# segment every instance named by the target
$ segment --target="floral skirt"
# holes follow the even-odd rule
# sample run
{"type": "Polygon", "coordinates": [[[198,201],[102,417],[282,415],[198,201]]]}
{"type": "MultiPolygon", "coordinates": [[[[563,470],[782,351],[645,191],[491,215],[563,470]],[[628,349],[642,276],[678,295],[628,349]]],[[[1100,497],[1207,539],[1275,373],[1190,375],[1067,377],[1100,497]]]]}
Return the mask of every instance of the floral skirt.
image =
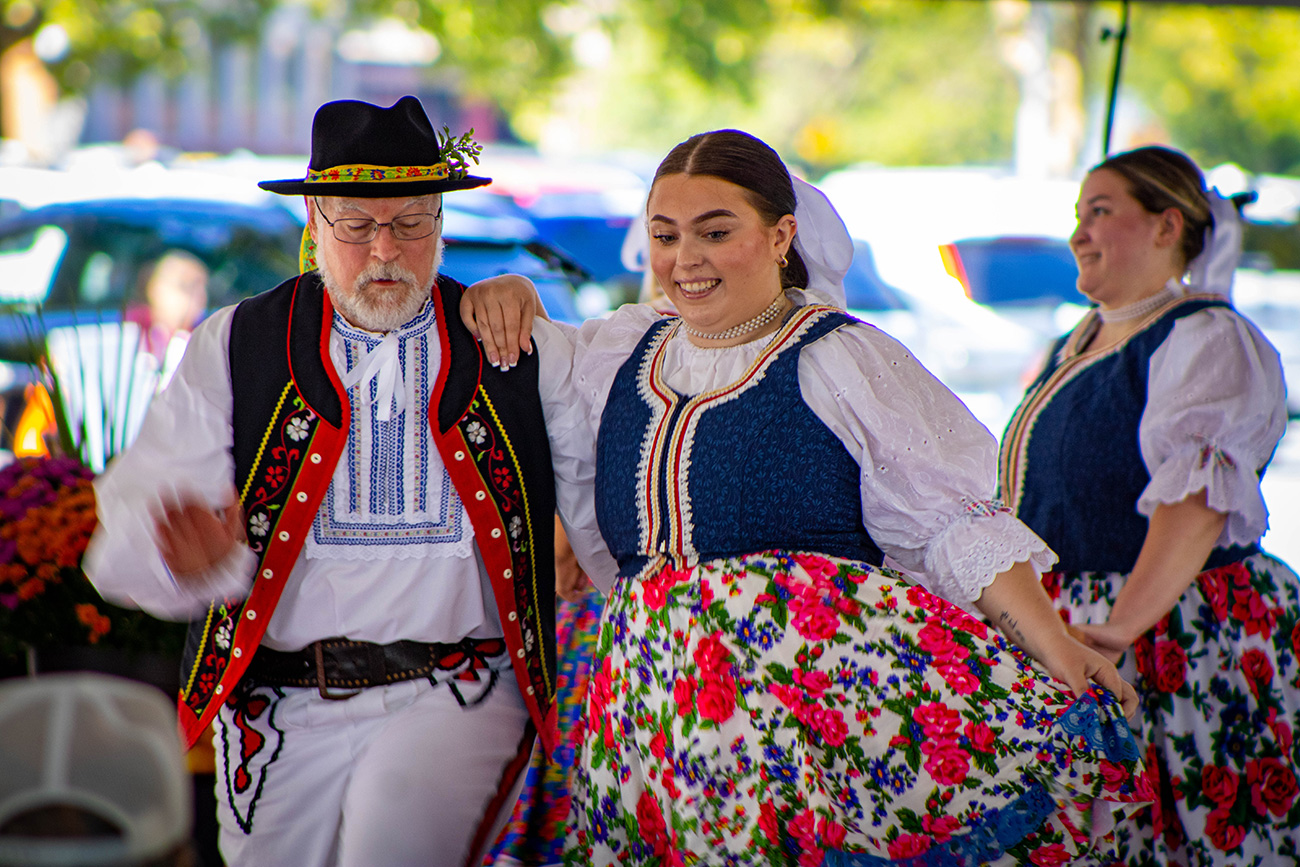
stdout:
{"type": "Polygon", "coordinates": [[[559,864],[570,805],[569,778],[584,732],[586,695],[603,597],[592,587],[579,603],[557,600],[556,622],[557,634],[557,720],[561,739],[549,759],[539,742],[534,751],[527,773],[524,790],[501,837],[484,863],[518,864],[532,866],[559,864]]]}
{"type": "MultiPolygon", "coordinates": [[[[1284,563],[1265,554],[1200,574],[1170,613],[1140,638],[1120,666],[1139,693],[1142,708],[1134,727],[1160,800],[1120,824],[1116,834],[1121,863],[1137,867],[1179,865],[1202,867],[1260,867],[1299,863],[1300,815],[1296,775],[1300,754],[1294,735],[1300,727],[1300,580],[1284,563]]],[[[1072,622],[1105,622],[1125,575],[1093,572],[1044,575],[1044,583],[1065,617],[1072,622]]]]}
{"type": "Polygon", "coordinates": [[[709,562],[685,571],[665,569],[644,580],[619,579],[605,607],[588,698],[586,735],[575,770],[566,863],[606,865],[973,865],[990,863],[1058,865],[1087,854],[1112,817],[1104,801],[1124,812],[1147,798],[1138,749],[1114,697],[1099,688],[1077,700],[977,619],[886,569],[811,554],[772,552],[709,562]]]}

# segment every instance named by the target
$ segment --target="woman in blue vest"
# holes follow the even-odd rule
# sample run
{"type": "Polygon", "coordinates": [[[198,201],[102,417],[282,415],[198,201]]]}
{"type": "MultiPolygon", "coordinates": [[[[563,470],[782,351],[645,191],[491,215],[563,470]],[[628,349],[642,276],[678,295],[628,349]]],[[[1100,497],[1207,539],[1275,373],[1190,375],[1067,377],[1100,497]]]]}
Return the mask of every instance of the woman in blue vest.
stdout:
{"type": "Polygon", "coordinates": [[[1295,772],[1300,756],[1294,738],[1300,722],[1300,584],[1293,570],[1258,548],[1268,521],[1258,482],[1286,426],[1285,391],[1278,355],[1256,327],[1233,309],[1227,297],[1241,244],[1240,223],[1232,201],[1207,191],[1200,171],[1187,156],[1164,147],[1147,147],[1113,156],[1093,169],[1082,184],[1071,245],[1079,267],[1078,288],[1098,305],[1057,345],[1009,425],[1001,456],[1002,498],[1061,558],[1043,582],[1077,635],[1122,665],[1141,695],[1141,714],[1134,726],[1160,799],[1119,826],[1120,855],[1128,865],[1295,864],[1300,813],[1295,772]]]}
{"type": "Polygon", "coordinates": [[[852,241],[828,201],[804,184],[800,195],[776,152],[746,133],[721,131],[696,136],[673,150],[658,170],[649,198],[650,266],[680,316],[666,316],[646,305],[629,305],[567,337],[543,321],[533,330],[541,356],[571,349],[574,396],[591,422],[600,531],[619,564],[618,576],[591,576],[607,594],[587,701],[586,728],[574,776],[567,862],[575,864],[1062,864],[1091,848],[1112,814],[1146,798],[1138,753],[1115,695],[1135,700],[1110,663],[1069,636],[1038,581],[1055,557],[1042,541],[994,501],[996,442],[958,400],[892,339],[830,304],[852,259],[852,241]],[[954,601],[982,612],[1040,663],[1036,664],[954,601]],[[882,565],[886,555],[921,576],[933,593],[882,565]]]}

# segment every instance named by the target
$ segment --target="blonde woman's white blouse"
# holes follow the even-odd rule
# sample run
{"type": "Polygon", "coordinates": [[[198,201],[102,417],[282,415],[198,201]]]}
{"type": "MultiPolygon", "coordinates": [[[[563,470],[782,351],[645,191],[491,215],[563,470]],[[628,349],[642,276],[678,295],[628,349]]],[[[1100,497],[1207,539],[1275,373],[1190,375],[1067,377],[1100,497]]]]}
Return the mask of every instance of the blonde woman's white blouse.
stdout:
{"type": "Polygon", "coordinates": [[[1138,511],[1149,518],[1161,503],[1176,503],[1204,489],[1209,507],[1228,515],[1218,546],[1257,542],[1268,527],[1268,516],[1260,490],[1259,470],[1267,463],[1287,426],[1286,391],[1278,352],[1249,320],[1227,308],[1207,308],[1180,319],[1149,361],[1148,398],[1138,431],[1141,455],[1152,478],[1138,501],[1138,511]]]}

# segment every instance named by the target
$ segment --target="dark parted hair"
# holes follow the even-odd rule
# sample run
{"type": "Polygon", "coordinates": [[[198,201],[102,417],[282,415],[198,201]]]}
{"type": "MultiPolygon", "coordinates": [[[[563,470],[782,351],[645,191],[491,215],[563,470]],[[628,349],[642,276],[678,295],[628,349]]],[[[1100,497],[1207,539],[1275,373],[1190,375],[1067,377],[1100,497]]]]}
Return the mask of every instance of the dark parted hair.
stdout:
{"type": "MultiPolygon", "coordinates": [[[[758,138],[739,130],[719,130],[695,135],[674,147],[659,165],[650,189],[663,177],[678,174],[711,176],[730,182],[744,189],[748,200],[767,227],[775,226],[782,216],[795,214],[796,200],[792,181],[786,166],[774,150],[758,138]]],[[[788,264],[781,269],[782,288],[805,288],[808,282],[808,271],[793,244],[786,255],[788,264]]]]}
{"type": "Polygon", "coordinates": [[[1185,266],[1204,250],[1206,229],[1214,226],[1203,174],[1194,161],[1182,152],[1162,146],[1147,146],[1113,155],[1092,168],[1090,172],[1105,168],[1124,177],[1132,195],[1149,213],[1159,214],[1171,207],[1177,208],[1184,216],[1184,226],[1180,245],[1185,266]]]}

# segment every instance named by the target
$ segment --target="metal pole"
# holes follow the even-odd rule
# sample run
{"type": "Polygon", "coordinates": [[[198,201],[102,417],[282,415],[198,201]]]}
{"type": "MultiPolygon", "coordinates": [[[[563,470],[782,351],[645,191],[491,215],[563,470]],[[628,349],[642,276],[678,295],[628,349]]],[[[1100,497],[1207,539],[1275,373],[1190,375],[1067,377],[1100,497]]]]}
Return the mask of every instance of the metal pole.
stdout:
{"type": "Polygon", "coordinates": [[[1125,42],[1128,34],[1130,15],[1130,0],[1122,0],[1121,24],[1116,32],[1104,27],[1100,38],[1103,42],[1113,37],[1116,41],[1115,55],[1111,78],[1103,142],[1103,158],[1110,156],[1110,148],[1125,42]]]}

